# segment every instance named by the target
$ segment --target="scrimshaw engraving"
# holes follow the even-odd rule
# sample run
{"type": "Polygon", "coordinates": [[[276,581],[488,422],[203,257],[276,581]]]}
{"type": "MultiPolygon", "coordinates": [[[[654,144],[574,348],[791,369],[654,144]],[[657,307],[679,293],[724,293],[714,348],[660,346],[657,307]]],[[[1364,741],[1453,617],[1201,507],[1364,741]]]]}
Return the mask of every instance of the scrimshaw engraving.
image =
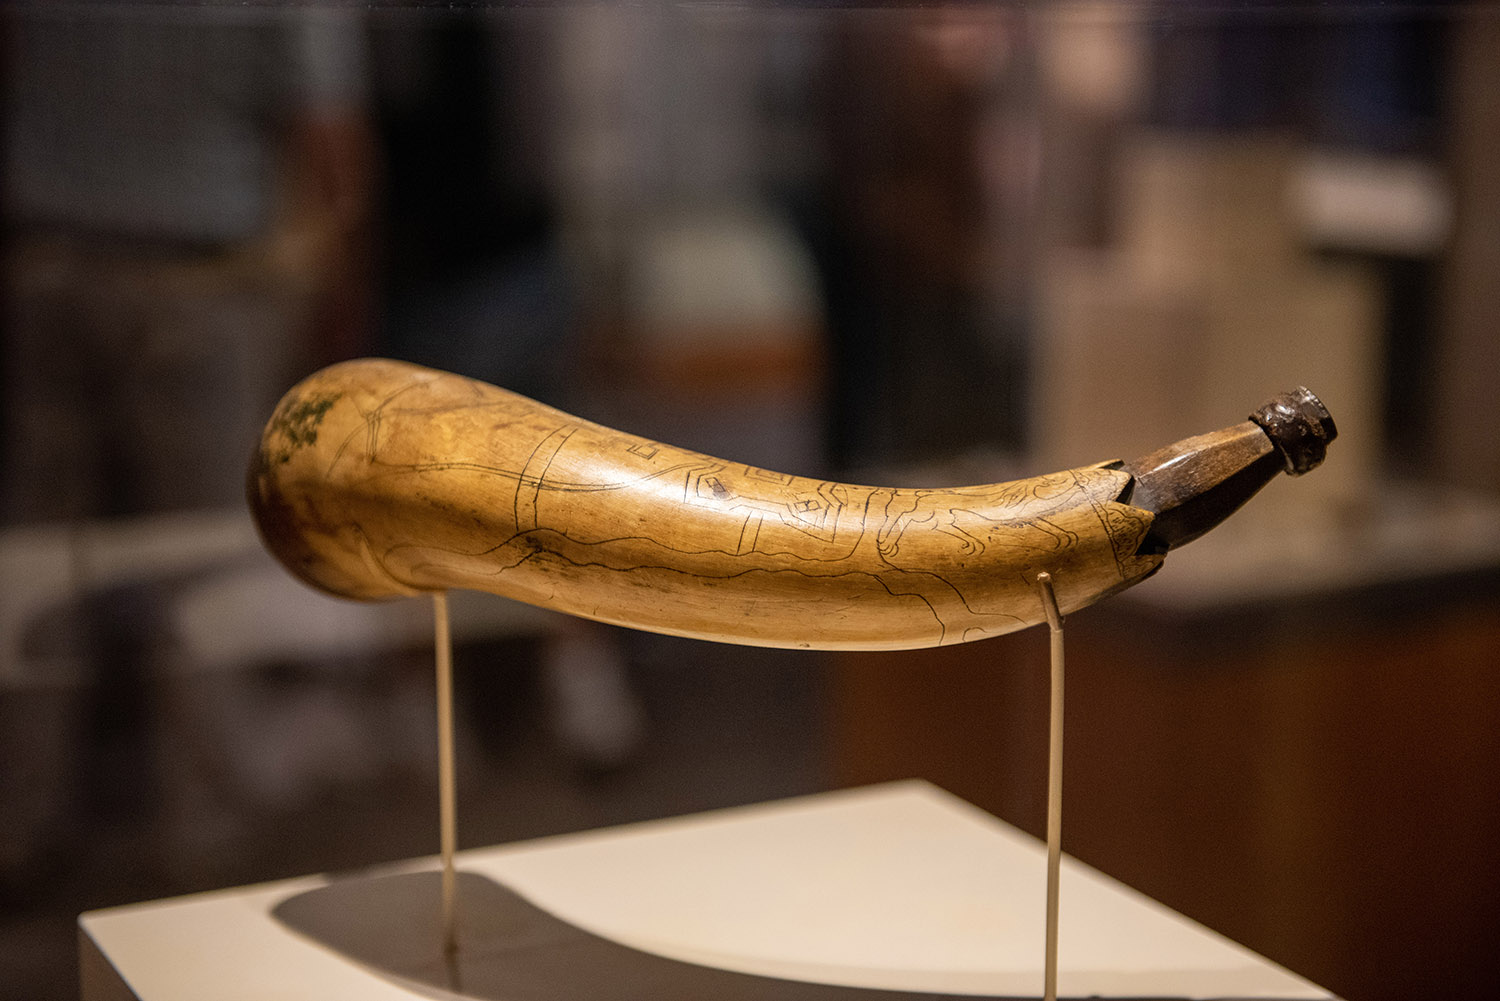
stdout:
{"type": "Polygon", "coordinates": [[[262,462],[252,472],[252,499],[271,548],[309,582],[349,597],[376,598],[453,587],[476,588],[609,622],[683,635],[764,645],[877,649],[956,643],[1007,632],[1038,622],[1033,577],[1043,568],[1052,574],[1065,612],[1150,574],[1162,558],[1136,554],[1153,516],[1117,500],[1131,478],[1117,468],[1089,467],[1006,483],[938,489],[863,486],[791,475],[721,460],[595,425],[493,386],[396,362],[367,360],[331,367],[289,392],[266,430],[262,462]],[[307,426],[310,400],[320,401],[315,436],[307,426]]]}

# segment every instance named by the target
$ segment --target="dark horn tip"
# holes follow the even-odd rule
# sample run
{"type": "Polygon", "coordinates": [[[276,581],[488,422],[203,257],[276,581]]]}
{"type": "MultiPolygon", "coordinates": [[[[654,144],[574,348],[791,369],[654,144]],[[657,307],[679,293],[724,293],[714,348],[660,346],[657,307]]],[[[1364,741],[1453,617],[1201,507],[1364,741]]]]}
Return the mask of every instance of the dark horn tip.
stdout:
{"type": "Polygon", "coordinates": [[[1272,441],[1283,459],[1289,475],[1301,475],[1320,465],[1326,456],[1327,445],[1337,437],[1337,430],[1331,415],[1319,399],[1304,386],[1278,396],[1250,415],[1249,419],[1261,427],[1272,441]]]}

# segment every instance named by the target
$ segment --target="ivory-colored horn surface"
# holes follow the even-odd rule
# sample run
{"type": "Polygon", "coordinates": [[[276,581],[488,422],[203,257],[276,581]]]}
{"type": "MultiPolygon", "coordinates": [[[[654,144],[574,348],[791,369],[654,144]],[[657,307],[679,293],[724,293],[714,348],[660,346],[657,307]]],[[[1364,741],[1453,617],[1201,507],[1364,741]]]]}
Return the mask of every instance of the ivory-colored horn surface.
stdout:
{"type": "Polygon", "coordinates": [[[1132,486],[1132,474],[1104,464],[1003,483],[935,489],[864,486],[791,475],[703,455],[591,423],[492,385],[400,362],[368,358],[330,366],[299,383],[280,401],[252,461],[247,491],[267,547],[298,577],[326,591],[355,599],[380,599],[450,588],[475,589],[622,626],[718,641],[793,648],[898,649],[958,643],[1014,631],[1043,621],[1035,576],[1049,572],[1065,614],[1143,579],[1159,567],[1163,555],[1140,551],[1154,514],[1119,500],[1132,486]]]}

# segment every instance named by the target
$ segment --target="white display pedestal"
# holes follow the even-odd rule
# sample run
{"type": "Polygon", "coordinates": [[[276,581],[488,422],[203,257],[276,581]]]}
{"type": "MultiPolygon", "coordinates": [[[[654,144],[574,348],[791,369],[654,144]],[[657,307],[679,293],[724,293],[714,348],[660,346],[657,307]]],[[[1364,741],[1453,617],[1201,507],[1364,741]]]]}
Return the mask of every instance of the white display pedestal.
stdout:
{"type": "MultiPolygon", "coordinates": [[[[904,782],[460,853],[459,871],[491,880],[573,927],[564,933],[619,955],[632,955],[593,936],[661,957],[764,977],[891,990],[1040,997],[1042,984],[1045,846],[1028,835],[925,783],[904,782]]],[[[79,918],[83,1001],[169,1001],[295,999],[375,1001],[452,996],[444,989],[391,977],[289,928],[271,912],[288,899],[330,884],[329,877],[309,877],[91,912],[79,918]]],[[[1059,995],[1328,999],[1328,992],[1070,858],[1062,860],[1059,995]]],[[[402,913],[401,949],[437,950],[439,916],[402,913]]],[[[432,859],[395,864],[371,875],[408,873],[436,868],[432,859]]],[[[527,997],[566,997],[542,986],[527,997]]],[[[504,936],[503,920],[485,934],[504,936]]],[[[341,877],[339,889],[364,877],[341,877]]]]}

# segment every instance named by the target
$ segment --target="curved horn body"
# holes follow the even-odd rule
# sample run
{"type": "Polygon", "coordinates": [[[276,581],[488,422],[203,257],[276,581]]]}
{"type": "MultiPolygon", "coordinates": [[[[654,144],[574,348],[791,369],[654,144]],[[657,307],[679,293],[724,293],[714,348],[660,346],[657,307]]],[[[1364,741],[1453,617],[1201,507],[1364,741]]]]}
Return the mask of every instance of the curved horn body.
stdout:
{"type": "Polygon", "coordinates": [[[617,625],[712,640],[770,646],[837,649],[897,649],[956,643],[1006,633],[1042,621],[1035,574],[1051,573],[1062,610],[1069,613],[1148,576],[1162,564],[1162,546],[1145,545],[1154,512],[1126,503],[1136,480],[1116,462],[1004,483],[935,490],[865,486],[788,475],[710,457],[602,427],[494,386],[400,362],[372,359],[337,364],[308,378],[286,394],[265,430],[249,476],[250,503],[269,549],[297,576],[326,591],[356,599],[377,599],[450,588],[481,590],[617,625]]]}

